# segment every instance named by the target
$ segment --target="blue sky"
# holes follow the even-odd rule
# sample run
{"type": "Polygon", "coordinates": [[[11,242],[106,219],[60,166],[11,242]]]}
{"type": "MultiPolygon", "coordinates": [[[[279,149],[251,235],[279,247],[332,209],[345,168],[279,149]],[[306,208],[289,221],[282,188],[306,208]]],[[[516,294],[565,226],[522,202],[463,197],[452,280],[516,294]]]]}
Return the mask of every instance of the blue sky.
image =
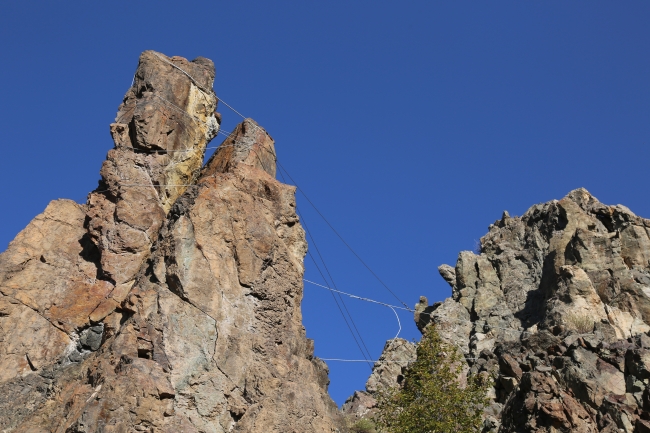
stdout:
{"type": "MultiPolygon", "coordinates": [[[[424,294],[432,302],[450,296],[450,289],[435,270],[440,263],[454,264],[459,250],[470,250],[504,209],[517,216],[536,203],[562,197],[573,188],[585,187],[606,204],[623,203],[639,215],[650,217],[650,204],[647,199],[650,126],[650,3],[639,1],[452,2],[422,1],[235,2],[233,1],[82,2],[8,1],[0,3],[0,32],[3,61],[0,70],[2,149],[0,187],[0,251],[51,199],[70,198],[82,203],[98,181],[100,165],[112,144],[108,127],[131,81],[141,50],[154,49],[170,55],[211,57],[217,68],[215,87],[218,96],[265,127],[274,138],[281,163],[341,235],[399,298],[411,306],[424,294]]],[[[347,249],[301,195],[297,202],[339,289],[391,303],[397,302],[347,249]]],[[[362,357],[328,291],[307,285],[303,305],[304,323],[320,357],[358,359],[362,357]]],[[[377,358],[386,339],[396,336],[397,323],[390,309],[347,298],[347,306],[372,357],[377,358]]],[[[370,369],[365,364],[330,362],[331,394],[340,405],[354,389],[362,389],[370,369]]],[[[401,313],[403,338],[420,338],[409,313],[401,313]]],[[[222,104],[225,130],[231,130],[240,119],[222,104]]],[[[306,277],[322,283],[319,273],[308,260],[306,277]]]]}

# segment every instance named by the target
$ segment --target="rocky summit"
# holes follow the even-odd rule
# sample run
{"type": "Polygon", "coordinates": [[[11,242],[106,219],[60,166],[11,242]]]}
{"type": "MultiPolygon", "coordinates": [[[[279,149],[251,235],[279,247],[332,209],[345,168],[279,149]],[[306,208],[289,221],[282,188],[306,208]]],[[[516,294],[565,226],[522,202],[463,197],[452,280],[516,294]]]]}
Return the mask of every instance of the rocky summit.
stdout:
{"type": "MultiPolygon", "coordinates": [[[[458,347],[466,359],[465,375],[483,375],[494,380],[489,395],[491,403],[485,410],[483,432],[534,432],[538,433],[567,432],[593,433],[650,432],[650,220],[636,216],[626,206],[605,206],[584,189],[576,189],[562,199],[533,206],[522,217],[510,217],[507,212],[491,226],[480,242],[480,252],[460,252],[455,267],[441,265],[438,272],[451,287],[452,297],[430,306],[424,296],[416,306],[415,321],[421,332],[434,323],[444,340],[458,347]]],[[[378,386],[398,386],[404,364],[400,362],[400,371],[388,371],[378,363],[373,374],[383,376],[383,381],[371,376],[366,391],[355,392],[343,408],[349,416],[362,417],[371,415],[377,402],[372,398],[378,386]]],[[[414,351],[394,341],[387,344],[382,358],[403,361],[414,351]]]]}
{"type": "Polygon", "coordinates": [[[110,130],[115,144],[102,166],[99,186],[82,205],[69,200],[55,200],[14,239],[0,258],[0,431],[40,433],[220,432],[339,432],[341,418],[327,391],[328,381],[326,364],[313,356],[313,342],[307,339],[301,321],[303,261],[307,246],[303,230],[296,215],[295,188],[276,181],[275,151],[273,138],[252,119],[244,119],[203,165],[205,147],[219,131],[218,100],[212,89],[215,72],[213,62],[204,58],[189,60],[149,51],[142,53],[132,86],[125,96],[110,130]]]}

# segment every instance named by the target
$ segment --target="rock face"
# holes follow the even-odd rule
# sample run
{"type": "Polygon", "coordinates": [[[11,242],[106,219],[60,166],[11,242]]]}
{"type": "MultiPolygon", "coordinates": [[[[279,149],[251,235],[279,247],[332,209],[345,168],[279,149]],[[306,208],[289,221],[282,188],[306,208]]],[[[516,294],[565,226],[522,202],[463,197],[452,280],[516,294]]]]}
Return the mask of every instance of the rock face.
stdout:
{"type": "Polygon", "coordinates": [[[377,404],[376,396],[378,392],[388,387],[398,386],[402,382],[403,376],[403,372],[416,357],[416,346],[406,340],[398,338],[387,341],[380,357],[374,365],[370,376],[366,383],[366,391],[357,391],[350,397],[346,401],[342,407],[342,411],[352,423],[356,420],[362,418],[372,418],[377,404]]]}
{"type": "Polygon", "coordinates": [[[54,201],[20,233],[0,257],[0,419],[0,432],[89,432],[340,432],[341,418],[327,393],[327,368],[313,354],[313,343],[307,339],[301,321],[303,261],[307,246],[295,209],[295,188],[275,181],[275,150],[272,138],[250,118],[242,122],[202,168],[205,147],[218,131],[217,99],[213,92],[214,65],[203,57],[192,61],[148,51],[141,56],[132,88],[127,92],[111,130],[115,144],[102,167],[100,184],[83,206],[67,200],[54,201]]]}
{"type": "Polygon", "coordinates": [[[133,85],[126,94],[117,114],[116,123],[111,124],[111,131],[116,147],[109,152],[100,172],[102,178],[99,188],[90,194],[88,201],[87,220],[88,234],[100,251],[101,275],[119,285],[132,285],[136,274],[146,259],[169,210],[190,184],[197,180],[202,164],[206,145],[217,133],[219,125],[215,115],[217,101],[212,88],[214,77],[214,65],[208,59],[198,58],[191,62],[178,57],[167,58],[151,50],[142,54],[133,85]],[[183,75],[181,70],[187,72],[192,78],[183,75]]]}
{"type": "Polygon", "coordinates": [[[623,206],[606,206],[583,189],[577,189],[562,199],[534,206],[521,217],[510,217],[507,212],[489,228],[488,234],[482,238],[480,255],[467,251],[460,253],[455,267],[439,266],[439,273],[451,285],[452,297],[430,306],[424,296],[415,307],[415,322],[421,331],[434,322],[442,337],[459,348],[467,362],[466,374],[490,375],[495,381],[489,393],[492,403],[484,412],[484,432],[643,432],[650,431],[650,287],[650,221],[637,216],[623,206]]]}

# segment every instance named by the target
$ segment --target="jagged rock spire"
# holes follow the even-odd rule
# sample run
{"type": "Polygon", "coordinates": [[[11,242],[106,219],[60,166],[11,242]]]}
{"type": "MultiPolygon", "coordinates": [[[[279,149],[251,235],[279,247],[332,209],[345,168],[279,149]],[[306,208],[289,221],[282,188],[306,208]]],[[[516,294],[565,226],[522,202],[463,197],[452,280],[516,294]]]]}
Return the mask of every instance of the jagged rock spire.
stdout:
{"type": "Polygon", "coordinates": [[[132,86],[126,94],[110,130],[116,147],[109,152],[100,172],[102,179],[97,190],[91,193],[88,199],[87,224],[90,236],[100,251],[101,272],[117,285],[132,284],[135,274],[147,257],[166,214],[177,199],[197,178],[202,164],[206,145],[217,133],[219,126],[215,113],[217,100],[212,89],[215,72],[213,62],[201,57],[191,61],[178,57],[168,57],[153,51],[145,51],[141,56],[132,86]]]}
{"type": "Polygon", "coordinates": [[[270,135],[253,120],[248,118],[238,125],[235,129],[221,145],[210,159],[204,169],[204,173],[224,173],[228,171],[237,164],[241,163],[260,168],[265,171],[271,176],[275,178],[276,174],[276,156],[274,142],[270,135]]]}
{"type": "Polygon", "coordinates": [[[218,131],[217,99],[211,90],[215,72],[211,61],[201,58],[192,61],[148,51],[142,54],[136,75],[111,128],[115,144],[102,167],[100,184],[83,206],[67,200],[55,201],[23,231],[0,257],[0,417],[0,430],[16,432],[125,432],[129,431],[178,432],[336,432],[342,427],[337,408],[327,394],[327,368],[313,356],[313,343],[306,339],[300,309],[306,240],[295,211],[295,188],[275,180],[275,150],[272,138],[250,118],[243,121],[219,148],[206,167],[201,170],[205,147],[218,131]]]}

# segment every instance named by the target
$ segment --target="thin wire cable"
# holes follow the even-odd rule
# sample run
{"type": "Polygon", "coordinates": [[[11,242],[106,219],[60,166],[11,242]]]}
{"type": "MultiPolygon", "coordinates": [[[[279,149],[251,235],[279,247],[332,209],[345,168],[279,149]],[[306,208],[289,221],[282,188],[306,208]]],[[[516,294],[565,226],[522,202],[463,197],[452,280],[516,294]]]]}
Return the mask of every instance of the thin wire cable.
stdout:
{"type": "MultiPolygon", "coordinates": [[[[313,244],[322,263],[334,287],[337,288],[333,278],[319,249],[315,240],[308,227],[306,220],[303,215],[299,211],[296,207],[296,211],[302,221],[306,231],[313,244]]],[[[369,358],[371,358],[370,352],[367,347],[364,340],[353,319],[343,299],[340,294],[338,294],[339,298],[352,323],[364,347],[369,358]]]]}
{"type": "Polygon", "coordinates": [[[304,281],[322,288],[356,299],[369,302],[374,303],[388,307],[407,311],[414,312],[414,310],[407,307],[402,307],[389,304],[383,302],[368,298],[355,295],[342,291],[331,288],[303,278],[304,281]]]}
{"type": "MultiPolygon", "coordinates": [[[[338,237],[355,256],[370,272],[398,301],[408,308],[408,305],[399,298],[367,264],[345,240],[313,203],[302,188],[298,184],[284,167],[276,158],[276,162],[280,168],[282,170],[286,173],[290,180],[295,184],[297,188],[321,217],[338,237]]],[[[246,117],[224,101],[220,100],[222,102],[229,108],[244,119],[246,119],[246,117]]],[[[258,125],[253,125],[260,129],[258,125]]]]}
{"type": "Polygon", "coordinates": [[[398,324],[399,328],[397,333],[393,339],[394,339],[398,338],[401,331],[402,330],[401,323],[400,319],[396,311],[393,307],[389,307],[393,312],[395,315],[398,322],[398,324]]]}
{"type": "MultiPolygon", "coordinates": [[[[316,286],[345,295],[352,298],[372,303],[383,305],[391,308],[407,311],[414,313],[415,309],[401,307],[389,304],[369,298],[359,296],[349,293],[331,288],[303,278],[304,281],[316,286]]],[[[481,326],[480,321],[475,321],[459,319],[444,318],[448,321],[454,321],[464,323],[469,323],[474,325],[481,326]]],[[[492,329],[497,329],[521,333],[524,331],[511,328],[499,327],[489,325],[483,322],[483,326],[488,326],[492,329]]],[[[420,315],[427,315],[431,318],[433,313],[423,313],[420,315]]]]}
{"type": "MultiPolygon", "coordinates": [[[[334,293],[331,293],[339,310],[353,338],[363,357],[366,358],[366,355],[363,350],[349,324],[347,319],[344,314],[334,293]]],[[[308,250],[308,255],[312,260],[321,275],[324,280],[326,280],[323,274],[315,260],[312,254],[308,250]]],[[[371,365],[369,359],[366,359],[370,367],[371,365]]]]}
{"type": "MultiPolygon", "coordinates": [[[[200,85],[196,79],[195,79],[188,73],[181,68],[164,58],[159,55],[158,53],[154,52],[154,53],[158,58],[167,63],[173,67],[177,69],[187,76],[197,87],[205,93],[209,93],[200,85]]],[[[217,96],[215,92],[213,91],[215,95],[219,102],[221,102],[234,112],[240,116],[244,119],[247,118],[239,112],[230,105],[225,101],[217,96]]]]}
{"type": "MultiPolygon", "coordinates": [[[[358,347],[362,354],[362,356],[368,360],[371,358],[366,346],[357,328],[357,332],[362,342],[368,353],[368,357],[366,358],[366,354],[364,353],[347,321],[347,320],[338,302],[334,293],[331,293],[340,312],[344,320],[358,347]]],[[[316,266],[323,279],[327,281],[315,260],[309,251],[308,252],[310,257],[316,266]]],[[[286,183],[286,180],[280,171],[280,175],[284,183],[286,183]]],[[[309,235],[313,239],[307,228],[306,229],[309,235]]],[[[354,322],[350,314],[350,318],[354,324],[354,322]]],[[[344,300],[340,297],[341,301],[344,300]]],[[[356,325],[354,325],[355,329],[356,329],[356,325]]],[[[347,306],[346,309],[347,312],[347,306]]],[[[348,313],[349,316],[349,310],[348,313]]]]}
{"type": "Polygon", "coordinates": [[[246,119],[246,117],[239,112],[227,103],[224,100],[217,97],[220,102],[221,102],[229,108],[234,112],[240,116],[244,119],[246,119]]]}
{"type": "Polygon", "coordinates": [[[375,278],[403,305],[408,308],[408,305],[397,296],[366,263],[356,252],[345,240],[320,211],[309,198],[302,188],[298,184],[291,176],[288,172],[282,165],[278,160],[277,163],[280,167],[287,175],[291,181],[295,184],[297,189],[302,193],[309,203],[316,211],[331,229],[362,264],[366,267],[375,278]]]}
{"type": "MultiPolygon", "coordinates": [[[[297,189],[300,191],[310,204],[338,237],[355,256],[371,273],[399,302],[408,308],[408,305],[397,296],[366,263],[346,241],[314,204],[303,190],[284,167],[276,158],[276,162],[282,171],[284,171],[292,182],[296,185],[297,189]]],[[[222,101],[225,105],[244,119],[247,117],[244,116],[224,101],[222,101]]],[[[260,129],[258,125],[252,124],[260,129]]]]}
{"type": "MultiPolygon", "coordinates": [[[[330,361],[351,362],[369,362],[366,360],[347,359],[339,358],[318,358],[324,361],[330,361]]],[[[369,361],[372,362],[376,364],[379,363],[409,363],[417,361],[415,360],[406,360],[402,361],[394,360],[373,360],[369,361]]]]}
{"type": "MultiPolygon", "coordinates": [[[[265,147],[262,142],[261,148],[263,148],[273,155],[275,161],[280,168],[280,173],[284,171],[297,188],[321,217],[347,247],[355,256],[371,273],[398,301],[408,309],[408,305],[397,296],[359,256],[331,224],[309,198],[304,191],[297,183],[289,173],[287,169],[280,163],[275,153],[265,147]]],[[[225,105],[239,115],[245,120],[247,118],[232,107],[223,101],[225,105]]],[[[254,123],[251,125],[266,133],[266,131],[254,123]]],[[[255,153],[263,167],[265,167],[256,152],[255,153]]]]}
{"type": "MultiPolygon", "coordinates": [[[[350,294],[326,287],[327,289],[340,294],[343,293],[349,296],[387,306],[392,309],[397,319],[399,327],[398,336],[401,331],[401,322],[395,308],[410,311],[414,311],[409,308],[407,304],[398,297],[365,262],[345,240],[335,228],[331,224],[318,208],[317,208],[304,191],[297,183],[282,164],[277,159],[277,157],[274,152],[269,152],[273,154],[276,162],[287,175],[311,205],[337,236],[355,256],[371,273],[402,305],[407,308],[398,307],[365,298],[358,297],[350,294]]],[[[157,57],[168,64],[177,69],[184,74],[201,90],[205,93],[207,93],[198,82],[188,73],[181,68],[175,65],[154,52],[157,57]]],[[[313,236],[309,233],[311,239],[331,280],[333,285],[336,287],[335,283],[320,253],[317,247],[313,236]]],[[[369,355],[369,352],[355,324],[342,298],[340,298],[363,344],[369,355]]],[[[225,101],[217,97],[217,99],[238,115],[244,119],[246,119],[246,117],[225,101]]],[[[194,116],[192,116],[184,110],[164,98],[160,97],[159,95],[155,95],[181,111],[185,114],[194,119],[194,116]]],[[[312,255],[310,253],[310,257],[316,266],[324,280],[327,281],[321,271],[312,255]]],[[[261,159],[253,149],[250,149],[254,152],[263,168],[265,168],[261,159]]],[[[194,184],[189,184],[187,185],[156,185],[159,186],[191,186],[194,184]]],[[[126,186],[131,186],[135,187],[140,186],[154,186],[153,184],[151,185],[123,185],[126,186]]],[[[258,125],[252,124],[259,129],[262,129],[258,125]]],[[[306,220],[301,216],[304,222],[306,228],[306,220]]],[[[364,356],[363,350],[359,347],[364,356]]],[[[230,137],[230,133],[225,137],[230,137]]],[[[343,316],[345,320],[345,315],[343,315],[343,316]]],[[[346,323],[347,325],[347,318],[346,323]]]]}
{"type": "MultiPolygon", "coordinates": [[[[312,234],[308,227],[306,220],[296,207],[296,212],[302,221],[306,231],[313,244],[318,255],[333,285],[336,289],[336,285],[333,278],[331,274],[312,234]]],[[[365,348],[368,359],[372,357],[368,348],[349,311],[342,297],[338,294],[340,300],[352,323],[354,328],[358,334],[364,348],[365,348]]],[[[327,281],[326,279],[323,280],[327,281]]]]}

